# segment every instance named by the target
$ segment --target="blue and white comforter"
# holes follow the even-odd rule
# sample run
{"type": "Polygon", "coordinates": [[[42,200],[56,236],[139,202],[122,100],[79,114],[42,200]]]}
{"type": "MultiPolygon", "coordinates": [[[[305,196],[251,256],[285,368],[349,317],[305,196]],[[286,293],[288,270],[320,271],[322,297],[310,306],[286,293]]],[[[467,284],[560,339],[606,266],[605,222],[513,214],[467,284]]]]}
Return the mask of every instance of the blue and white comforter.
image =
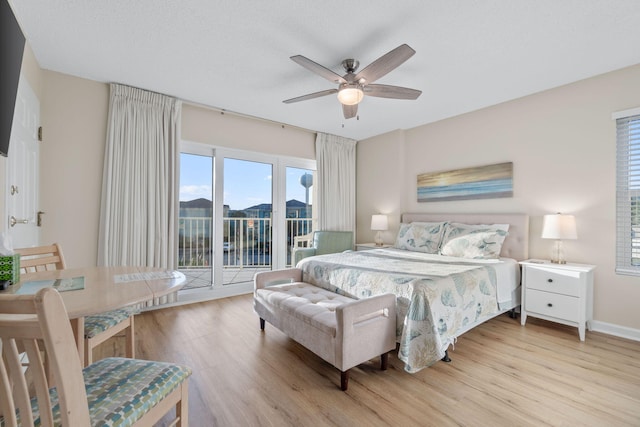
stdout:
{"type": "Polygon", "coordinates": [[[411,374],[429,366],[444,357],[446,349],[452,344],[459,333],[471,324],[476,324],[495,315],[498,311],[496,292],[496,271],[490,264],[479,264],[463,260],[395,249],[378,249],[316,256],[303,259],[297,266],[303,270],[303,280],[317,286],[359,299],[390,292],[397,296],[397,339],[400,344],[398,357],[405,362],[405,370],[411,374]]]}

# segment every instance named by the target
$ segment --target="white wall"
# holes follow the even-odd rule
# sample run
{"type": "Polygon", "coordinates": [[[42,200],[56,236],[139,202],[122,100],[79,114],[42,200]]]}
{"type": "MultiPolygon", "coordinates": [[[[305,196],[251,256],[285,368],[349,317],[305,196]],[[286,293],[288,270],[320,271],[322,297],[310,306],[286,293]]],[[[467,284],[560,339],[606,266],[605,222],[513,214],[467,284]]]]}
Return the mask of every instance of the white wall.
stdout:
{"type": "Polygon", "coordinates": [[[374,242],[374,232],[370,231],[371,215],[379,213],[387,214],[389,222],[389,231],[381,232],[385,241],[392,242],[399,226],[400,216],[404,209],[402,195],[407,192],[403,171],[405,163],[405,131],[395,131],[362,141],[357,144],[356,175],[356,214],[357,242],[374,242]],[[376,190],[381,188],[381,194],[376,190]]]}
{"type": "Polygon", "coordinates": [[[182,114],[182,136],[184,140],[199,142],[212,145],[252,151],[262,153],[306,159],[315,159],[315,132],[305,130],[268,121],[243,117],[229,113],[223,114],[217,110],[192,105],[184,104],[182,114]]]}
{"type": "MultiPolygon", "coordinates": [[[[579,240],[565,242],[566,257],[572,262],[596,264],[594,317],[598,321],[640,330],[640,310],[636,309],[640,296],[640,278],[616,275],[614,271],[615,261],[615,123],[611,118],[612,112],[640,106],[637,89],[640,85],[640,65],[631,67],[446,120],[361,141],[358,145],[358,234],[357,241],[371,241],[374,233],[369,230],[370,215],[378,212],[392,214],[396,225],[401,212],[506,212],[522,212],[530,215],[530,257],[549,258],[552,242],[539,238],[543,214],[558,212],[569,213],[576,215],[579,240]],[[514,194],[513,198],[427,203],[417,203],[416,178],[418,174],[499,163],[514,162],[514,194]],[[381,169],[390,177],[399,177],[389,180],[380,180],[381,169]],[[402,181],[402,191],[398,191],[397,178],[402,181]]],[[[397,227],[385,234],[386,242],[393,242],[397,227]]]]}
{"type": "Polygon", "coordinates": [[[97,257],[97,241],[103,165],[109,94],[108,85],[46,70],[44,76],[45,86],[44,97],[41,101],[41,112],[43,131],[43,141],[40,152],[41,156],[41,209],[45,212],[40,240],[44,243],[58,242],[62,246],[67,266],[71,268],[95,265],[97,257]]]}

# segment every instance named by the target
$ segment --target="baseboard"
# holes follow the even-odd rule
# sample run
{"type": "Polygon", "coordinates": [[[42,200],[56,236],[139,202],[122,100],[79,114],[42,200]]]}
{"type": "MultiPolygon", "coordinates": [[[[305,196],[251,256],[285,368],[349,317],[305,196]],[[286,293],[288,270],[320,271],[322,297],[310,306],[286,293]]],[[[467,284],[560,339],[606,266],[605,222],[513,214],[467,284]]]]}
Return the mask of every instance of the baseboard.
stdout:
{"type": "Polygon", "coordinates": [[[623,326],[613,324],[599,321],[591,321],[591,327],[593,331],[599,332],[615,336],[632,340],[636,341],[640,341],[640,330],[623,326]]]}

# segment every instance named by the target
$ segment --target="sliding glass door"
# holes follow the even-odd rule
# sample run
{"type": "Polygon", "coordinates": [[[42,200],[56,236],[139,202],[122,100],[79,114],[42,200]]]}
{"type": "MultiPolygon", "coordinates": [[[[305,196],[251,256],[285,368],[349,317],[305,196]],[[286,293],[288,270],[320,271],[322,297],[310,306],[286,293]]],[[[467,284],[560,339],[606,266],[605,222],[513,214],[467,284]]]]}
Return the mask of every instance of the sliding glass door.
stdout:
{"type": "Polygon", "coordinates": [[[179,226],[178,245],[178,268],[186,274],[189,280],[185,288],[197,288],[210,287],[212,283],[212,261],[213,247],[212,243],[213,217],[213,188],[212,184],[213,174],[213,159],[210,153],[202,153],[198,154],[183,152],[180,156],[179,226]]]}
{"type": "Polygon", "coordinates": [[[206,288],[220,289],[235,286],[247,287],[252,284],[254,274],[259,271],[283,268],[291,264],[291,253],[293,245],[313,230],[313,213],[315,161],[286,158],[220,148],[191,143],[183,143],[181,158],[179,267],[187,277],[185,289],[206,288]]]}
{"type": "Polygon", "coordinates": [[[271,269],[272,228],[273,210],[272,195],[273,191],[272,186],[273,167],[272,163],[266,163],[226,157],[223,158],[224,166],[223,193],[223,219],[222,223],[223,251],[223,285],[247,282],[252,280],[256,271],[271,269]]]}

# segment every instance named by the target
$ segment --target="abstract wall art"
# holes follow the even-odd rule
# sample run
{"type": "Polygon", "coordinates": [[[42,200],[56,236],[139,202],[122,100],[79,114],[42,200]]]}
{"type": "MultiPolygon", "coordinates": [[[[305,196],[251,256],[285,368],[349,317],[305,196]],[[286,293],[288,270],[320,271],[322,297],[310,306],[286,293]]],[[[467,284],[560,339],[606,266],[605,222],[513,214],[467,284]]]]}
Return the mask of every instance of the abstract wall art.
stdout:
{"type": "Polygon", "coordinates": [[[417,175],[417,202],[427,202],[461,200],[494,198],[513,197],[513,162],[498,164],[431,173],[417,175]]]}

